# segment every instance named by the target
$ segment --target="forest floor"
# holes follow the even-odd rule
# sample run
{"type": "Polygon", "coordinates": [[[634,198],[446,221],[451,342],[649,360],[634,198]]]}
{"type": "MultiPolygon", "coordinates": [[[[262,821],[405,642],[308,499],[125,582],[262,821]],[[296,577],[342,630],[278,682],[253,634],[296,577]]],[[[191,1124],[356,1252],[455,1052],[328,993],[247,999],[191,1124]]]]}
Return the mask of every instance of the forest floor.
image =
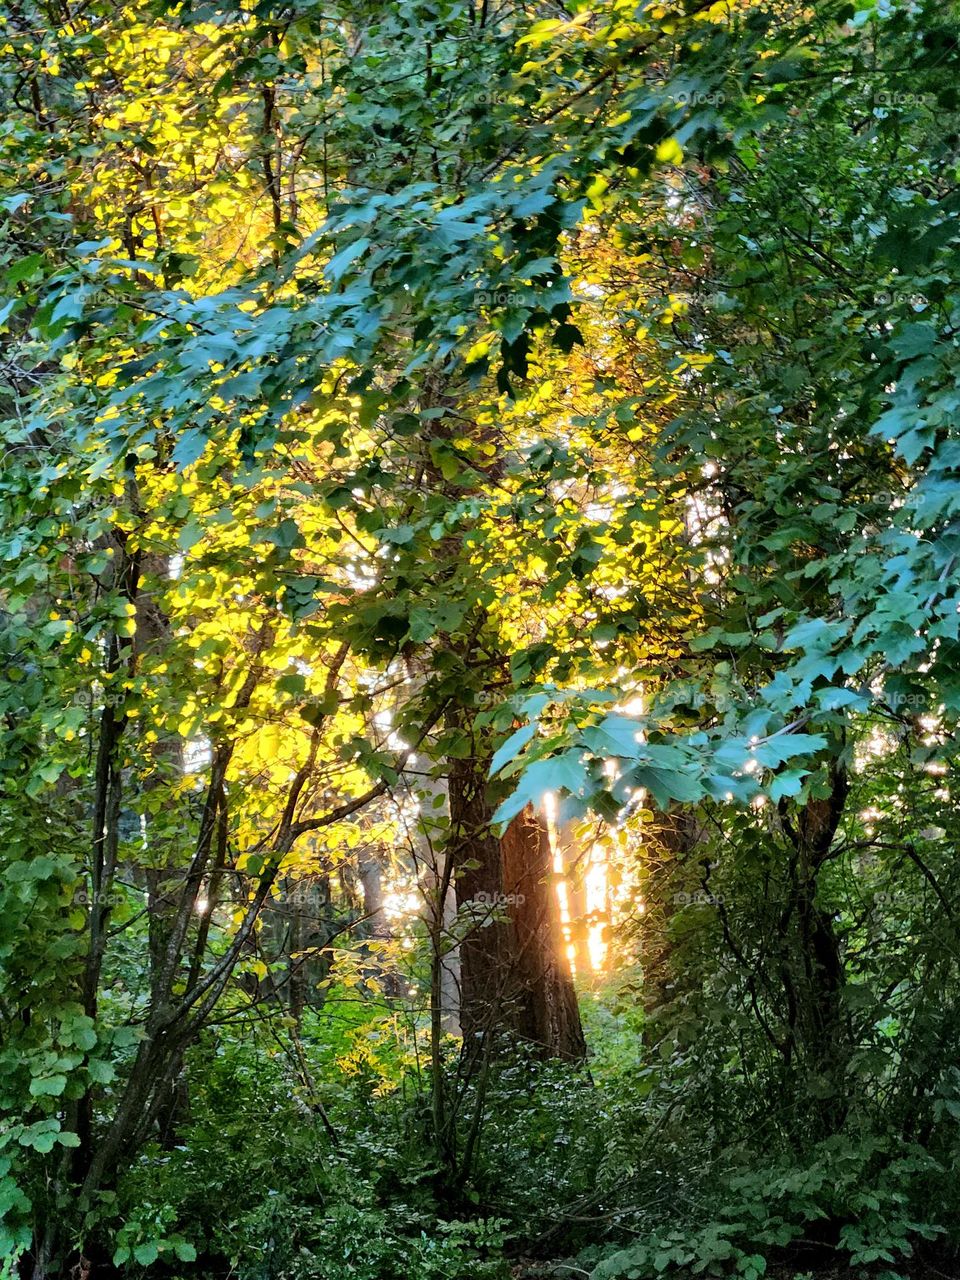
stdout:
{"type": "MultiPolygon", "coordinates": [[[[590,1273],[578,1266],[573,1259],[546,1261],[520,1258],[513,1267],[514,1280],[586,1280],[590,1273]]],[[[766,1274],[766,1280],[863,1280],[867,1273],[861,1268],[838,1267],[827,1265],[809,1267],[790,1263],[772,1265],[766,1274]]],[[[909,1264],[898,1263],[895,1271],[886,1271],[886,1277],[895,1276],[911,1280],[960,1280],[960,1261],[942,1257],[936,1264],[928,1260],[916,1259],[909,1264]]]]}

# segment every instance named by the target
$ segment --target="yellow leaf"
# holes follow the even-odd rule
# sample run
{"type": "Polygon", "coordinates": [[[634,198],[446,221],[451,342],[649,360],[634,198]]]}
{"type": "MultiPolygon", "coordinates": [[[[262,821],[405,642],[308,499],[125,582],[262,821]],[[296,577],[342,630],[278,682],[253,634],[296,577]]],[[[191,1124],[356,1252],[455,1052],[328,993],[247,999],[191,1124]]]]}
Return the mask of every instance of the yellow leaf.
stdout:
{"type": "Polygon", "coordinates": [[[587,197],[593,207],[599,209],[603,209],[603,202],[602,198],[609,185],[608,180],[602,175],[596,175],[586,190],[587,197]]]}
{"type": "Polygon", "coordinates": [[[281,734],[279,726],[271,724],[266,726],[260,735],[259,742],[259,749],[262,757],[269,760],[274,759],[278,755],[281,743],[281,734]]]}
{"type": "Polygon", "coordinates": [[[679,165],[683,159],[683,151],[675,138],[668,138],[659,143],[656,149],[656,160],[662,163],[674,165],[679,165]]]}

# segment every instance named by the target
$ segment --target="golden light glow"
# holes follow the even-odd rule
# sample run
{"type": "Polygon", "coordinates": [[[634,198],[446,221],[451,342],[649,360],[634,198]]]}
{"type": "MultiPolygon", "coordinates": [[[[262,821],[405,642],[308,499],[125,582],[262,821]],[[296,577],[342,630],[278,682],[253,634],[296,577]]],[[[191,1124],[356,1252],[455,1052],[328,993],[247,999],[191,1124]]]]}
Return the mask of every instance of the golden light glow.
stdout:
{"type": "Polygon", "coordinates": [[[586,908],[591,921],[588,934],[587,949],[592,970],[596,973],[603,969],[607,954],[607,944],[604,938],[608,904],[608,883],[606,853],[602,845],[596,842],[592,848],[585,878],[586,908]]]}
{"type": "MultiPolygon", "coordinates": [[[[609,904],[607,858],[603,845],[594,843],[584,876],[585,912],[592,921],[588,928],[586,949],[590,971],[596,974],[602,970],[606,961],[608,948],[604,936],[609,904]]],[[[577,947],[573,937],[573,920],[570,889],[567,881],[563,851],[556,826],[557,809],[555,796],[548,792],[543,798],[543,811],[548,830],[552,854],[552,869],[556,878],[556,892],[566,953],[572,974],[577,975],[577,947]]]]}
{"type": "Polygon", "coordinates": [[[543,809],[550,842],[552,858],[552,869],[556,877],[556,890],[561,926],[565,944],[565,950],[572,974],[576,975],[576,948],[571,935],[571,916],[568,887],[564,874],[565,870],[562,851],[556,825],[557,808],[555,795],[548,792],[543,799],[543,809]]]}

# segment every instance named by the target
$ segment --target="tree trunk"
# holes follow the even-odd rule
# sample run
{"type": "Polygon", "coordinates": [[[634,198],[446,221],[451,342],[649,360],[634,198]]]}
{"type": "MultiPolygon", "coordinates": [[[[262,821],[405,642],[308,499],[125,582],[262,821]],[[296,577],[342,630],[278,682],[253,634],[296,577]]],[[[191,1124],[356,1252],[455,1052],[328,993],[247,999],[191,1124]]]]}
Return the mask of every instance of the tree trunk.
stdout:
{"type": "Polygon", "coordinates": [[[784,966],[783,974],[789,1014],[787,1040],[802,1062],[816,1102],[815,1124],[826,1136],[838,1130],[846,1112],[843,1079],[852,1048],[842,997],[845,978],[842,951],[831,914],[817,903],[820,872],[828,860],[846,802],[849,784],[845,769],[836,762],[830,768],[830,790],[827,796],[812,798],[790,819],[784,806],[781,810],[781,823],[795,851],[790,866],[790,893],[780,926],[793,925],[795,957],[784,966]]]}
{"type": "Polygon", "coordinates": [[[502,875],[512,927],[511,941],[513,946],[510,1021],[514,1032],[535,1047],[543,1056],[579,1060],[585,1056],[586,1048],[573,984],[565,953],[558,900],[552,873],[552,849],[547,824],[529,806],[513,819],[500,840],[502,875]]]}
{"type": "Polygon", "coordinates": [[[466,1054],[472,1055],[487,1038],[506,1031],[505,1041],[522,1040],[541,1056],[580,1060],[586,1051],[574,988],[565,953],[559,907],[552,878],[552,857],[548,827],[529,807],[514,818],[500,840],[492,830],[492,810],[487,794],[488,759],[482,755],[452,762],[449,780],[452,849],[458,910],[471,914],[474,923],[461,942],[461,1020],[466,1054]]]}
{"type": "MultiPolygon", "coordinates": [[[[462,1034],[460,1015],[461,993],[461,965],[459,944],[450,945],[450,939],[454,936],[457,908],[454,886],[449,885],[439,905],[441,916],[441,935],[444,945],[438,958],[439,974],[439,995],[442,1028],[445,1033],[458,1036],[462,1034]]],[[[442,883],[444,875],[444,868],[441,862],[440,873],[442,883]]]]}
{"type": "Polygon", "coordinates": [[[486,770],[483,763],[473,758],[453,760],[449,776],[450,823],[452,846],[448,856],[453,857],[456,905],[459,912],[471,911],[476,921],[462,939],[460,947],[461,990],[460,1019],[466,1052],[471,1053],[499,1020],[504,978],[510,949],[508,926],[497,906],[503,897],[500,844],[491,827],[492,812],[486,797],[486,770]]]}
{"type": "Polygon", "coordinates": [[[700,840],[700,827],[694,809],[674,805],[671,809],[658,810],[656,816],[657,826],[650,833],[651,838],[645,841],[645,869],[643,914],[640,953],[643,976],[643,1006],[648,1017],[671,1001],[674,989],[673,949],[670,933],[670,924],[689,878],[686,872],[688,857],[700,840]]]}
{"type": "Polygon", "coordinates": [[[361,885],[365,936],[375,940],[384,940],[391,936],[384,909],[384,900],[380,862],[375,854],[367,851],[358,859],[358,878],[361,885]]]}

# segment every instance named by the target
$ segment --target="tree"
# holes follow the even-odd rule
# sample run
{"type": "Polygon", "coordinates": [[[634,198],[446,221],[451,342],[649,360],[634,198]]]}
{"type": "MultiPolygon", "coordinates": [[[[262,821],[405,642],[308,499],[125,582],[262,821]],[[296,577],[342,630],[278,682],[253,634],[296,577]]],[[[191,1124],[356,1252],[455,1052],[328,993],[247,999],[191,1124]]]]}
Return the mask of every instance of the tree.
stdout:
{"type": "Polygon", "coordinates": [[[459,1196],[479,1163],[487,1095],[519,1043],[576,1063],[585,1049],[559,923],[542,797],[555,792],[573,820],[592,811],[631,852],[634,831],[659,827],[665,851],[635,943],[664,1055],[675,1045],[689,1099],[712,1114],[722,1084],[742,1100],[719,1119],[710,1141],[739,1140],[749,1117],[796,1146],[840,1140],[859,1111],[889,1106],[906,1136],[936,1128],[923,1073],[956,1031],[952,865],[933,830],[956,834],[948,781],[957,708],[955,478],[957,169],[954,15],[934,6],[763,3],[553,7],[438,4],[83,9],[16,3],[7,14],[0,77],[14,106],[0,157],[4,331],[2,517],[2,958],[5,1248],[29,1251],[36,1280],[66,1266],[74,1238],[98,1219],[149,1138],[177,1127],[176,1077],[219,1020],[292,1012],[268,1023],[302,1082],[313,1080],[300,1036],[322,982],[348,977],[371,993],[385,916],[372,848],[403,847],[389,874],[429,898],[418,919],[430,984],[431,1141],[459,1196]],[[458,950],[465,1049],[451,1087],[443,1033],[458,950]],[[314,879],[326,889],[317,929],[283,895],[314,879]],[[934,930],[914,903],[875,904],[903,881],[945,916],[934,930]],[[333,948],[342,933],[361,947],[352,969],[333,948]],[[885,1018],[906,1028],[891,1068],[885,1018]],[[794,1100],[772,1123],[770,1099],[794,1100]],[[936,998],[906,993],[925,978],[936,998]]]}

